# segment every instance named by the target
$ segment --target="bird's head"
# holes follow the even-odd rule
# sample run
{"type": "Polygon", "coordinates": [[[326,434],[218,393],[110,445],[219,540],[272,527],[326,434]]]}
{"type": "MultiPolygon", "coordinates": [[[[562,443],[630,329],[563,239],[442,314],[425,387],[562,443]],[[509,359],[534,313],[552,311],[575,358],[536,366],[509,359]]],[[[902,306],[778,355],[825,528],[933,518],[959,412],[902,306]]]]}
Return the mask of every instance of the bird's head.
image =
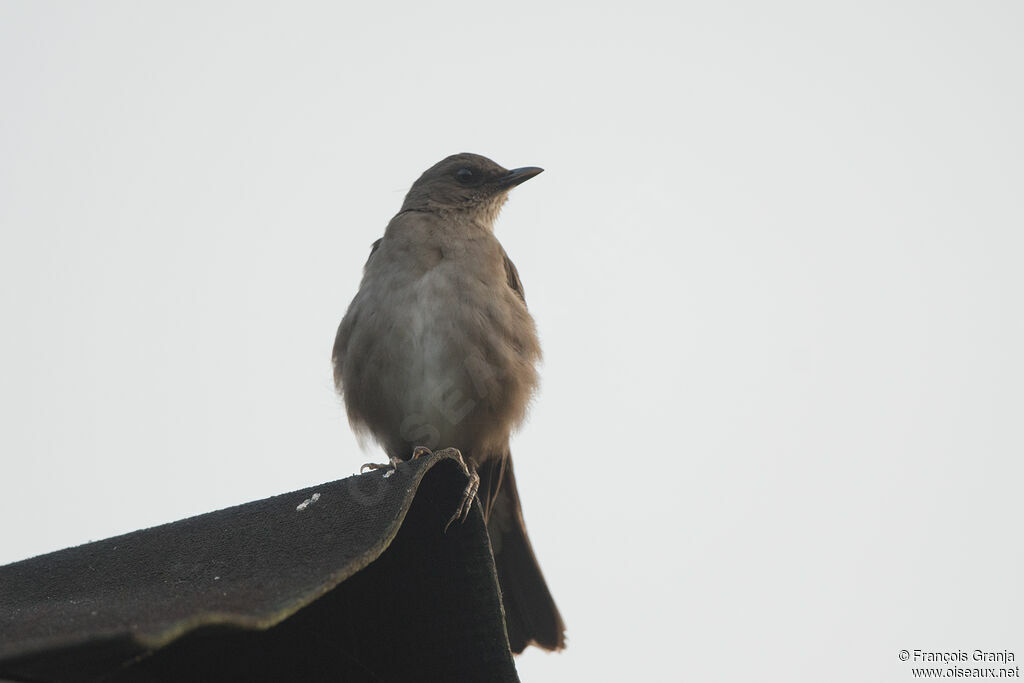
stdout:
{"type": "Polygon", "coordinates": [[[526,167],[509,170],[504,168],[486,157],[469,153],[462,153],[447,157],[424,172],[410,189],[403,204],[402,210],[411,210],[466,213],[485,225],[491,225],[512,188],[541,173],[543,169],[536,167],[526,167]]]}

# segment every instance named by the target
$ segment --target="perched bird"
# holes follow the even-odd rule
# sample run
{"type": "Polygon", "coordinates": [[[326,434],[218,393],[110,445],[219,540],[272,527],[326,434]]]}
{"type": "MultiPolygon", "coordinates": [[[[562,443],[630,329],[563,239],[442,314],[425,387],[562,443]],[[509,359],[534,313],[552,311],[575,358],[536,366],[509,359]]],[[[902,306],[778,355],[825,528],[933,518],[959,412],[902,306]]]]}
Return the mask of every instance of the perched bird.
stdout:
{"type": "Polygon", "coordinates": [[[510,433],[521,423],[539,379],[535,365],[542,356],[535,325],[527,307],[518,272],[494,234],[494,222],[511,189],[543,171],[535,166],[508,170],[483,156],[465,153],[448,157],[425,171],[410,189],[399,212],[391,219],[382,238],[373,243],[359,289],[339,326],[333,350],[334,381],[345,402],[349,421],[359,436],[372,435],[389,456],[390,468],[433,447],[454,447],[462,453],[471,478],[463,499],[449,523],[466,516],[478,496],[484,511],[502,593],[511,648],[518,653],[531,643],[553,651],[564,647],[564,625],[544,579],[526,533],[509,450],[510,433]]]}

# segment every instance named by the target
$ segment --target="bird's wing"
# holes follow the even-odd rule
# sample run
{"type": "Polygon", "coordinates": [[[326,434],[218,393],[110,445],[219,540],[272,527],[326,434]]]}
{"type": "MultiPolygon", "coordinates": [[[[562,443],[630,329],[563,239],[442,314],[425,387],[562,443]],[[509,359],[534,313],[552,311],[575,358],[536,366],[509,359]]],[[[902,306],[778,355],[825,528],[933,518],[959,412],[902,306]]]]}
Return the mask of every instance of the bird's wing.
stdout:
{"type": "Polygon", "coordinates": [[[369,264],[378,248],[379,248],[383,238],[380,238],[372,243],[371,250],[366,263],[364,266],[364,271],[369,264]]]}
{"type": "MultiPolygon", "coordinates": [[[[335,384],[338,391],[343,393],[343,368],[345,355],[352,330],[359,313],[351,306],[339,325],[336,335],[335,342],[332,352],[332,360],[335,384]]],[[[372,243],[370,254],[364,266],[364,274],[383,240],[380,238],[372,243]]]]}
{"type": "Polygon", "coordinates": [[[502,247],[502,253],[507,282],[509,286],[525,304],[525,296],[524,289],[517,270],[515,266],[502,247]]]}

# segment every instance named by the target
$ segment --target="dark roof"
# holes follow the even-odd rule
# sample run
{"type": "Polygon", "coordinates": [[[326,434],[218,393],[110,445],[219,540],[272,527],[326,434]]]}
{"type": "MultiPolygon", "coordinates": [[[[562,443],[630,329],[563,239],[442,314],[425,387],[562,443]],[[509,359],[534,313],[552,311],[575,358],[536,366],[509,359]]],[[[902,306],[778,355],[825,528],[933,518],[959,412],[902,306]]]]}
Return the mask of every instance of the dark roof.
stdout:
{"type": "Polygon", "coordinates": [[[465,524],[442,531],[468,480],[458,461],[439,453],[406,463],[387,479],[380,470],[25,560],[0,568],[0,677],[30,681],[289,681],[400,681],[409,680],[516,681],[485,524],[477,504],[465,524]]]}

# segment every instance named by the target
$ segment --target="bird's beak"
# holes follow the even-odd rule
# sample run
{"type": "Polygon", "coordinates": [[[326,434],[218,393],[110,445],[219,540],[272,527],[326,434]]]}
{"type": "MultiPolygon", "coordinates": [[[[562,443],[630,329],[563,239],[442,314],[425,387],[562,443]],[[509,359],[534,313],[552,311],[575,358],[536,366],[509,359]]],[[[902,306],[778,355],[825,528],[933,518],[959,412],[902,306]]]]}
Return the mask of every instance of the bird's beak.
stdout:
{"type": "Polygon", "coordinates": [[[501,189],[509,189],[518,185],[541,173],[544,169],[537,167],[523,167],[510,170],[506,175],[497,180],[497,186],[501,189]]]}

